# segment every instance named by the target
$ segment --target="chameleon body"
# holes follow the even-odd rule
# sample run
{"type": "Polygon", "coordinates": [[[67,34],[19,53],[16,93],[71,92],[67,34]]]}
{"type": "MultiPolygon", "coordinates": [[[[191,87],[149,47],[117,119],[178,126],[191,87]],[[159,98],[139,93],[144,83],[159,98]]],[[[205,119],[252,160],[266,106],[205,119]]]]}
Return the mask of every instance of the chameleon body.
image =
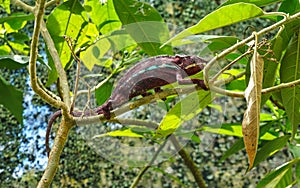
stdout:
{"type": "MultiPolygon", "coordinates": [[[[106,119],[110,119],[110,111],[124,104],[134,97],[141,95],[146,95],[148,90],[155,89],[157,92],[160,88],[162,86],[176,82],[180,84],[195,84],[199,85],[203,89],[207,90],[203,80],[195,79],[184,79],[184,78],[195,74],[199,72],[203,69],[207,62],[203,59],[199,57],[195,56],[182,56],[178,55],[174,56],[163,55],[149,58],[141,61],[129,69],[127,71],[120,79],[113,92],[110,98],[102,105],[90,111],[85,112],[84,114],[81,112],[72,112],[73,117],[89,116],[95,114],[103,114],[106,119]]],[[[57,117],[61,116],[61,111],[56,111],[51,117],[48,123],[46,134],[46,149],[49,154],[49,136],[52,125],[54,121],[57,117]]]]}

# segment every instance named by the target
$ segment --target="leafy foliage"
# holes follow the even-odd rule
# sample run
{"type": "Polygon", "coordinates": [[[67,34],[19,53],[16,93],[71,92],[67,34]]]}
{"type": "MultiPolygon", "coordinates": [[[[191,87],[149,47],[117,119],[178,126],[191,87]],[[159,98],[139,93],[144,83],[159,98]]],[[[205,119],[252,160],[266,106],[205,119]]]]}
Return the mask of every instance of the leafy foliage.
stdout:
{"type": "MultiPolygon", "coordinates": [[[[206,2],[196,2],[189,7],[183,1],[178,7],[173,1],[169,1],[158,8],[159,2],[155,1],[150,4],[133,0],[111,0],[100,2],[96,0],[87,0],[83,2],[76,0],[70,0],[51,7],[46,16],[47,27],[64,68],[68,72],[70,80],[75,77],[73,55],[78,55],[85,66],[80,88],[88,90],[86,98],[95,97],[98,104],[103,104],[109,96],[113,87],[111,80],[137,60],[147,56],[176,53],[190,45],[208,44],[202,49],[196,48],[186,52],[191,54],[195,52],[204,56],[219,54],[244,40],[238,29],[235,36],[229,36],[235,34],[217,33],[233,24],[245,24],[259,20],[265,24],[285,20],[277,13],[268,13],[263,7],[280,7],[274,11],[292,15],[300,11],[299,0],[228,0],[218,7],[214,7],[201,18],[196,16],[202,14],[200,6],[206,2]],[[175,20],[179,17],[184,17],[184,22],[189,24],[181,32],[173,31],[167,24],[166,18],[175,20]],[[64,36],[71,37],[71,49],[64,36]],[[191,11],[190,15],[185,15],[187,10],[191,11]]],[[[109,123],[101,124],[101,132],[96,139],[119,139],[130,146],[140,142],[158,143],[172,134],[200,143],[204,140],[197,136],[208,132],[225,136],[244,137],[239,139],[220,157],[222,162],[246,148],[250,161],[249,168],[256,167],[279,151],[288,148],[294,159],[287,160],[268,174],[258,183],[258,187],[286,187],[299,183],[299,133],[299,86],[290,85],[290,87],[271,92],[261,96],[261,89],[277,86],[282,83],[288,83],[299,79],[300,40],[299,35],[299,18],[284,25],[281,30],[276,30],[271,33],[260,43],[255,44],[259,54],[253,53],[253,44],[246,42],[225,55],[223,61],[219,59],[218,66],[223,67],[234,61],[235,65],[220,73],[217,81],[225,80],[229,92],[244,91],[248,102],[243,123],[225,123],[216,126],[213,121],[205,122],[199,113],[204,114],[205,110],[214,108],[222,112],[222,107],[210,104],[220,95],[211,95],[211,91],[198,91],[184,96],[178,102],[173,95],[164,102],[159,102],[158,108],[168,112],[164,115],[158,110],[154,118],[159,127],[154,131],[136,124],[120,128],[109,123]],[[188,134],[184,134],[183,128],[189,128],[188,134]],[[195,119],[200,120],[195,123],[189,123],[195,119]]],[[[93,151],[92,147],[86,144],[84,140],[76,136],[80,130],[71,130],[65,151],[62,156],[61,170],[55,180],[66,186],[91,186],[93,182],[98,182],[97,186],[124,187],[129,186],[134,176],[138,175],[137,170],[111,163],[93,151]],[[113,169],[120,169],[115,175],[113,169]],[[107,176],[110,182],[105,182],[107,176]]],[[[31,22],[34,18],[33,14],[25,14],[17,10],[10,12],[9,1],[3,0],[1,6],[9,15],[0,18],[0,68],[21,71],[28,65],[29,43],[32,39],[26,35],[33,29],[23,28],[32,27],[31,22]]],[[[22,130],[23,114],[23,92],[10,80],[6,80],[0,76],[0,103],[15,116],[22,130]]],[[[145,182],[170,185],[172,180],[183,187],[188,176],[181,177],[183,173],[177,176],[167,172],[168,168],[162,164],[152,169],[145,182]]],[[[1,151],[4,163],[9,158],[16,163],[8,168],[1,167],[1,173],[11,177],[23,157],[17,154],[22,138],[16,137],[16,142],[8,148],[11,152],[1,151]]],[[[57,81],[58,76],[51,56],[48,52],[46,63],[40,57],[37,66],[43,66],[48,73],[47,87],[57,81]]],[[[139,108],[137,118],[149,118],[149,113],[139,108]]],[[[10,133],[9,128],[14,127],[3,122],[0,126],[4,133],[10,133]]],[[[162,152],[168,159],[165,164],[174,166],[174,158],[162,152]]],[[[26,171],[25,179],[36,181],[30,171],[26,171]]],[[[48,51],[47,46],[41,45],[42,56],[48,51]]],[[[57,92],[51,86],[47,92],[59,93],[60,85],[57,92]]],[[[9,139],[3,134],[3,143],[9,139]]],[[[109,143],[98,147],[109,147],[109,143]]],[[[77,105],[86,102],[76,101],[77,105]]],[[[176,86],[180,90],[186,87],[176,86]]],[[[201,72],[196,77],[203,77],[201,72]]],[[[38,84],[45,84],[44,79],[38,84]]],[[[287,20],[291,17],[285,14],[287,20]]],[[[79,106],[89,106],[84,103],[79,106]]],[[[168,85],[162,89],[169,89],[168,85]]],[[[256,24],[265,27],[268,25],[256,24]]],[[[194,186],[190,180],[189,185],[194,186]]],[[[259,27],[255,28],[259,33],[259,27]]]]}

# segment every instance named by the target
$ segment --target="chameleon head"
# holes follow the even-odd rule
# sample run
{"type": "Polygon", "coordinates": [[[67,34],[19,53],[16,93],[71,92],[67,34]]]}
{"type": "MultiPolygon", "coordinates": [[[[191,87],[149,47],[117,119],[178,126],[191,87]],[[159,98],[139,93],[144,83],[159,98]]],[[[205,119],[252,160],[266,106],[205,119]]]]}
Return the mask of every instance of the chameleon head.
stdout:
{"type": "Polygon", "coordinates": [[[206,65],[207,61],[197,56],[186,56],[182,58],[181,67],[186,73],[188,75],[193,75],[199,72],[204,69],[205,65],[206,65]]]}

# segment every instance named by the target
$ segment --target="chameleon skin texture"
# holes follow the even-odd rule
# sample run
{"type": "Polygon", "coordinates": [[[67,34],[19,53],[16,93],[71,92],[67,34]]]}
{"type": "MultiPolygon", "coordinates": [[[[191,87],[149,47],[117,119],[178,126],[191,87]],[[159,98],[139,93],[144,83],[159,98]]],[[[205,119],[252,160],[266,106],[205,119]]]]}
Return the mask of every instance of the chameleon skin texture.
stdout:
{"type": "MultiPolygon", "coordinates": [[[[197,84],[202,88],[206,90],[208,89],[205,85],[203,80],[195,79],[184,79],[184,78],[195,74],[199,72],[203,69],[207,62],[203,59],[199,57],[195,56],[184,56],[178,55],[174,56],[162,55],[164,56],[159,56],[148,58],[137,63],[132,67],[126,71],[126,72],[119,80],[115,88],[112,93],[111,97],[102,105],[90,111],[82,112],[75,111],[71,113],[75,117],[87,116],[91,116],[97,114],[103,114],[106,119],[110,119],[110,111],[124,104],[134,97],[141,95],[146,95],[148,90],[155,89],[156,91],[160,89],[161,86],[167,85],[176,82],[180,84],[197,84]]],[[[53,114],[50,118],[47,129],[46,134],[46,150],[48,154],[50,153],[49,140],[50,133],[53,123],[57,117],[61,116],[62,112],[59,110],[53,114]]]]}

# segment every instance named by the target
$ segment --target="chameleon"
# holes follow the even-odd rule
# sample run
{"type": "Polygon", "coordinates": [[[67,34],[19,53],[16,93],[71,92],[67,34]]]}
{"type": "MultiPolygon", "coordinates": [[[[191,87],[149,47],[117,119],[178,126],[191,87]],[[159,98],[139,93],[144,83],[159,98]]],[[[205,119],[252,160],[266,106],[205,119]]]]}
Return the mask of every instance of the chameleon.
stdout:
{"type": "MultiPolygon", "coordinates": [[[[145,96],[148,90],[154,89],[155,91],[159,91],[161,86],[164,86],[173,83],[178,82],[178,84],[196,84],[205,90],[208,90],[203,80],[192,78],[194,79],[184,79],[184,78],[195,74],[202,71],[207,62],[207,61],[197,56],[175,55],[176,56],[163,55],[145,59],[137,63],[132,67],[128,69],[124,75],[119,80],[109,99],[102,105],[90,111],[82,112],[75,111],[71,113],[74,117],[89,116],[96,114],[103,114],[105,118],[109,120],[111,116],[110,111],[124,104],[133,98],[140,95],[145,96]]],[[[46,150],[49,155],[50,151],[49,144],[49,137],[52,125],[56,118],[62,115],[61,109],[50,117],[46,133],[46,150]]]]}

